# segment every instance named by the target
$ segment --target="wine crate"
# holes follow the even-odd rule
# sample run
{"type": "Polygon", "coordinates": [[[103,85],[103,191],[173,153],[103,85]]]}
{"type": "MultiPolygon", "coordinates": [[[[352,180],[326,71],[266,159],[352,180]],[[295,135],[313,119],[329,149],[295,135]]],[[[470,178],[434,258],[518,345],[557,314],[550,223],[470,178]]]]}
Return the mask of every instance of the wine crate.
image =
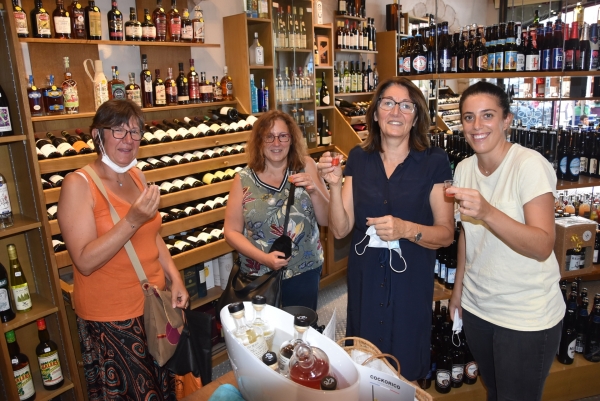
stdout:
{"type": "Polygon", "coordinates": [[[576,216],[575,217],[561,218],[556,220],[555,224],[556,232],[554,251],[560,267],[561,277],[568,277],[579,276],[591,271],[597,223],[591,220],[576,216]],[[581,248],[581,252],[585,252],[585,256],[583,268],[575,269],[570,269],[567,252],[575,248],[579,245],[581,248]]]}

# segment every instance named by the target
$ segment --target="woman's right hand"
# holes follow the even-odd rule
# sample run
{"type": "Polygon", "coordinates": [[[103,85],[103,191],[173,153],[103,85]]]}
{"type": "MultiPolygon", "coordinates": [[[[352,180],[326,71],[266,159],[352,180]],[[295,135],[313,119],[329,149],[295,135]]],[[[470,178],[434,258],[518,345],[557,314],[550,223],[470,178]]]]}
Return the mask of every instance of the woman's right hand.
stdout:
{"type": "Polygon", "coordinates": [[[342,180],[342,170],[341,165],[333,166],[332,161],[333,159],[330,152],[324,152],[320,158],[317,166],[319,173],[324,180],[331,186],[341,186],[342,180]]]}
{"type": "Polygon", "coordinates": [[[290,262],[291,256],[285,260],[285,255],[283,252],[275,251],[267,254],[265,260],[262,264],[266,266],[273,270],[278,270],[284,267],[290,262]]]}
{"type": "Polygon", "coordinates": [[[459,316],[462,320],[461,294],[462,296],[461,291],[459,291],[455,289],[452,293],[451,297],[449,300],[449,309],[450,317],[453,321],[454,320],[455,312],[455,310],[459,310],[458,311],[459,316]]]}
{"type": "Polygon", "coordinates": [[[155,216],[158,210],[160,199],[159,186],[153,185],[144,189],[144,190],[131,206],[126,216],[126,220],[137,228],[155,216]]]}

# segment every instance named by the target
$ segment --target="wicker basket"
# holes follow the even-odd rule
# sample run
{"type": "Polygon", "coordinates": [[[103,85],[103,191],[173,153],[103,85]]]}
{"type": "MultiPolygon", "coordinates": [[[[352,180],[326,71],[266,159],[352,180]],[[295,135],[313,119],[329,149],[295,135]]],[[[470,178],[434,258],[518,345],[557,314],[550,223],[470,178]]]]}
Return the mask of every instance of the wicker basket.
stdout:
{"type": "Polygon", "coordinates": [[[358,350],[371,355],[363,364],[364,365],[374,359],[381,359],[396,375],[399,379],[407,383],[416,389],[415,398],[419,401],[433,401],[432,396],[422,389],[406,379],[400,374],[400,365],[398,360],[392,355],[383,353],[373,344],[367,340],[357,337],[346,337],[337,341],[337,344],[345,350],[349,355],[352,350],[358,350]],[[397,367],[395,367],[390,363],[388,359],[392,359],[396,363],[397,367]],[[351,341],[354,345],[347,346],[345,341],[351,341]]]}

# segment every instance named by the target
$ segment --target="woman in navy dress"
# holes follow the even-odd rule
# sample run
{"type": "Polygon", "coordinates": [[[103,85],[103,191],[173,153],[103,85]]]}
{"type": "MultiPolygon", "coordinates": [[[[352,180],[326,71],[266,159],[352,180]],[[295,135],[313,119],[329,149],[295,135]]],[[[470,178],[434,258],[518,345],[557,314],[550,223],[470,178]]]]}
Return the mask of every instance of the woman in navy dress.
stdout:
{"type": "Polygon", "coordinates": [[[430,147],[427,135],[430,120],[426,101],[421,92],[409,79],[395,77],[382,82],[378,87],[367,113],[368,136],[361,146],[357,146],[350,152],[344,173],[345,181],[342,187],[342,169],[338,166],[332,166],[330,154],[324,153],[318,164],[319,172],[330,185],[329,227],[336,238],[343,238],[352,232],[352,242],[348,265],[348,312],[347,336],[356,336],[369,340],[385,353],[391,353],[399,359],[403,376],[409,380],[425,379],[430,369],[430,338],[434,277],[435,249],[449,245],[454,240],[453,203],[443,195],[443,181],[452,177],[447,155],[441,148],[430,147]],[[376,236],[366,234],[369,228],[376,231],[376,236]]]}

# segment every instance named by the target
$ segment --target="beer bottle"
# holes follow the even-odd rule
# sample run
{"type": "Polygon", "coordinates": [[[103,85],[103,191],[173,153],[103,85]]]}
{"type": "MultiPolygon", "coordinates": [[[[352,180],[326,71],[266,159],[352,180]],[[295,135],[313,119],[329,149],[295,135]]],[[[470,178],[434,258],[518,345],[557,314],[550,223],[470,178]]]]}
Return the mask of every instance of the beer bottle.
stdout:
{"type": "Polygon", "coordinates": [[[461,33],[456,31],[453,35],[452,43],[451,48],[451,72],[455,72],[454,73],[458,72],[458,65],[457,54],[459,46],[460,39],[461,33]]]}
{"type": "Polygon", "coordinates": [[[574,127],[571,134],[570,146],[570,150],[567,161],[567,178],[569,181],[576,182],[579,180],[580,170],[581,169],[580,152],[578,144],[579,133],[577,127],[574,127]]]}
{"type": "Polygon", "coordinates": [[[522,29],[521,23],[517,21],[516,28],[516,33],[517,55],[517,63],[516,72],[525,71],[525,65],[526,55],[528,43],[528,33],[527,29],[522,29]]]}
{"type": "Polygon", "coordinates": [[[578,28],[578,23],[574,21],[571,27],[569,38],[565,43],[564,47],[565,51],[564,56],[564,71],[572,71],[577,70],[578,64],[579,45],[578,28]]]}
{"type": "Polygon", "coordinates": [[[461,32],[459,41],[458,42],[456,55],[457,59],[457,72],[462,73],[467,72],[466,52],[466,45],[467,37],[466,39],[467,33],[465,32],[465,28],[462,28],[462,32],[461,32]]]}
{"type": "Polygon", "coordinates": [[[581,307],[577,318],[576,327],[576,337],[575,352],[580,353],[580,354],[584,352],[585,345],[589,318],[588,311],[588,306],[589,302],[586,296],[582,301],[582,307],[581,307]]]}
{"type": "Polygon", "coordinates": [[[461,332],[462,339],[464,346],[465,359],[465,363],[463,381],[466,384],[471,385],[477,383],[478,371],[478,366],[471,352],[467,341],[463,334],[465,332],[461,332]]]}
{"type": "Polygon", "coordinates": [[[438,62],[439,60],[438,71],[440,73],[449,73],[453,71],[451,69],[452,65],[452,55],[450,42],[450,38],[448,34],[448,22],[442,22],[442,33],[439,40],[438,49],[438,62]]]}
{"type": "MultiPolygon", "coordinates": [[[[490,29],[490,43],[488,49],[488,71],[495,71],[496,67],[496,50],[498,39],[498,24],[494,24],[490,29]]],[[[487,41],[486,44],[487,46],[487,41]]]]}
{"type": "Polygon", "coordinates": [[[582,30],[581,40],[579,43],[579,49],[578,70],[583,71],[592,70],[591,65],[591,50],[590,33],[590,29],[589,24],[585,23],[584,22],[582,30]]]}
{"type": "Polygon", "coordinates": [[[473,50],[473,72],[487,72],[488,66],[488,51],[482,41],[482,37],[480,35],[479,31],[477,31],[476,34],[475,42],[473,50]]]}
{"type": "Polygon", "coordinates": [[[472,27],[467,26],[467,38],[465,42],[465,67],[467,72],[473,72],[474,62],[474,53],[473,53],[475,42],[475,38],[476,24],[472,27]]]}
{"type": "Polygon", "coordinates": [[[537,44],[537,36],[536,27],[532,25],[529,28],[529,39],[527,45],[525,56],[525,71],[537,71],[540,69],[539,54],[539,50],[537,44]]]}
{"type": "Polygon", "coordinates": [[[506,42],[504,48],[504,71],[511,72],[516,72],[517,51],[515,35],[515,24],[513,21],[509,21],[507,25],[506,32],[506,42]]]}
{"type": "MultiPolygon", "coordinates": [[[[465,364],[465,355],[460,337],[458,335],[458,346],[452,341],[452,371],[451,386],[454,388],[459,388],[462,386],[464,374],[465,364]]],[[[453,335],[453,340],[455,339],[454,333],[453,335]]]]}
{"type": "Polygon", "coordinates": [[[540,69],[543,71],[550,71],[552,68],[552,47],[553,43],[552,28],[552,23],[550,20],[546,25],[544,39],[544,41],[541,52],[542,55],[540,61],[540,69]]]}
{"type": "Polygon", "coordinates": [[[573,363],[577,336],[575,325],[575,320],[576,316],[574,310],[568,310],[564,320],[562,333],[557,358],[557,360],[562,364],[568,365],[573,363]]]}
{"type": "Polygon", "coordinates": [[[600,304],[596,304],[594,308],[588,328],[587,333],[585,346],[583,355],[586,360],[593,362],[600,362],[600,304]]]}
{"type": "Polygon", "coordinates": [[[559,128],[560,135],[557,159],[558,164],[556,174],[557,172],[557,178],[561,180],[567,180],[567,170],[568,148],[568,133],[567,129],[563,130],[559,128]]]}
{"type": "Polygon", "coordinates": [[[495,70],[496,72],[500,71],[504,71],[504,50],[507,38],[506,28],[507,24],[503,22],[499,24],[498,35],[496,46],[495,65],[495,70]]]}
{"type": "Polygon", "coordinates": [[[563,30],[563,25],[559,15],[555,23],[553,38],[552,43],[551,70],[556,71],[562,71],[564,55],[563,51],[564,39],[562,28],[563,30]]]}
{"type": "Polygon", "coordinates": [[[411,70],[413,74],[427,74],[427,47],[424,42],[421,34],[417,34],[414,41],[414,44],[411,70]]]}
{"type": "Polygon", "coordinates": [[[452,376],[452,367],[451,344],[450,337],[447,335],[443,335],[443,341],[442,352],[439,354],[436,365],[436,373],[435,388],[437,392],[444,394],[450,392],[452,376]]]}

